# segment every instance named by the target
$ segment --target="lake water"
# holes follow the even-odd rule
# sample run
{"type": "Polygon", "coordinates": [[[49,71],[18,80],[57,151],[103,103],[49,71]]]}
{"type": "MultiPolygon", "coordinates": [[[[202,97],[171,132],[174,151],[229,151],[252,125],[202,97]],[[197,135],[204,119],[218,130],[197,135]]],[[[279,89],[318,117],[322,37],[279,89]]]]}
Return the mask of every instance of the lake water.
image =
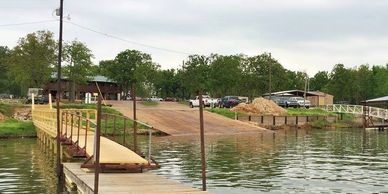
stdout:
{"type": "MultiPolygon", "coordinates": [[[[388,193],[388,132],[366,131],[360,129],[314,130],[297,130],[277,131],[275,138],[270,134],[261,135],[257,134],[222,137],[211,136],[206,138],[206,149],[208,190],[214,193],[305,193],[388,193]]],[[[8,140],[0,139],[0,193],[56,193],[56,181],[53,162],[51,153],[38,145],[36,139],[20,139],[8,140]]],[[[153,142],[153,155],[163,168],[153,171],[159,174],[201,189],[201,170],[199,152],[199,142],[197,138],[183,137],[154,137],[153,142]]]]}

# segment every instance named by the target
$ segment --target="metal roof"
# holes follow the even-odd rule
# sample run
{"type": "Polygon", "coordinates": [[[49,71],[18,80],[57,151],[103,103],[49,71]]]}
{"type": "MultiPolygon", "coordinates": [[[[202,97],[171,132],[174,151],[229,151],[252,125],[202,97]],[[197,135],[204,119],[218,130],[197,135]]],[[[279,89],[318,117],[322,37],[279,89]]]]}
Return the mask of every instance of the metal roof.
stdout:
{"type": "Polygon", "coordinates": [[[385,97],[381,97],[373,99],[366,100],[366,102],[388,102],[388,96],[383,96],[385,97]]]}
{"type": "MultiPolygon", "coordinates": [[[[288,96],[301,96],[299,95],[304,94],[304,91],[302,90],[287,90],[285,91],[274,92],[270,93],[273,95],[288,96]]],[[[305,95],[310,96],[321,96],[330,95],[319,91],[309,91],[305,93],[307,94],[305,95]]],[[[269,93],[267,93],[262,96],[269,96],[269,93]]]]}

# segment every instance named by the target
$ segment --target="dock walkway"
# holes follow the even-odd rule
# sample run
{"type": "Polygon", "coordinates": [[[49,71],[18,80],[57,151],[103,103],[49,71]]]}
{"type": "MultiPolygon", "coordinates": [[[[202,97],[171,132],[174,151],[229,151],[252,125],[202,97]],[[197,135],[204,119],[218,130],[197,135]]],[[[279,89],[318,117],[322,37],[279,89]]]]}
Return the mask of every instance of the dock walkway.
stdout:
{"type": "MultiPolygon", "coordinates": [[[[209,192],[198,190],[182,184],[182,183],[164,178],[164,177],[154,174],[150,172],[146,172],[142,173],[104,173],[100,174],[99,193],[105,193],[109,194],[113,193],[118,194],[156,194],[206,194],[209,192]]],[[[67,181],[73,183],[77,184],[77,189],[84,193],[89,194],[93,193],[94,177],[94,173],[86,171],[80,168],[80,163],[64,163],[64,171],[67,181]]]]}

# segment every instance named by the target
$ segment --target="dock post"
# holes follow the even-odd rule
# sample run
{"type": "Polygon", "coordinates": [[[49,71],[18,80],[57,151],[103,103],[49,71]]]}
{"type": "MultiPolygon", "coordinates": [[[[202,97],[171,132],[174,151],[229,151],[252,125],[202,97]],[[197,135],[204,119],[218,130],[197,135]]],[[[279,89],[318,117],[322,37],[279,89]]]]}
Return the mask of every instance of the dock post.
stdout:
{"type": "Polygon", "coordinates": [[[206,170],[205,153],[205,149],[204,140],[205,142],[204,135],[204,125],[203,110],[202,91],[199,91],[199,104],[200,122],[200,131],[201,149],[201,164],[202,182],[202,190],[205,191],[206,191],[206,170]]]}
{"type": "Polygon", "coordinates": [[[277,125],[276,124],[276,116],[273,115],[273,126],[277,125]]]}

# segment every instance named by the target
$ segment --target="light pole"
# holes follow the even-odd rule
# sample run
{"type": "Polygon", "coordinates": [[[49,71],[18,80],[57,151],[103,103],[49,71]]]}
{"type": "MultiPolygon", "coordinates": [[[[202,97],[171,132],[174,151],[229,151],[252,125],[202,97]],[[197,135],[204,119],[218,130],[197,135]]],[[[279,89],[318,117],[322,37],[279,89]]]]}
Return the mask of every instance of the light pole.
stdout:
{"type": "Polygon", "coordinates": [[[62,181],[63,167],[61,162],[60,135],[61,137],[60,130],[60,126],[61,128],[60,121],[60,106],[61,84],[60,86],[61,78],[61,66],[62,58],[61,60],[62,50],[62,41],[63,21],[63,0],[60,0],[60,6],[59,10],[60,22],[59,31],[58,54],[57,85],[56,106],[57,126],[56,147],[56,153],[57,151],[56,158],[56,168],[57,176],[58,180],[57,193],[62,193],[62,181]]]}

